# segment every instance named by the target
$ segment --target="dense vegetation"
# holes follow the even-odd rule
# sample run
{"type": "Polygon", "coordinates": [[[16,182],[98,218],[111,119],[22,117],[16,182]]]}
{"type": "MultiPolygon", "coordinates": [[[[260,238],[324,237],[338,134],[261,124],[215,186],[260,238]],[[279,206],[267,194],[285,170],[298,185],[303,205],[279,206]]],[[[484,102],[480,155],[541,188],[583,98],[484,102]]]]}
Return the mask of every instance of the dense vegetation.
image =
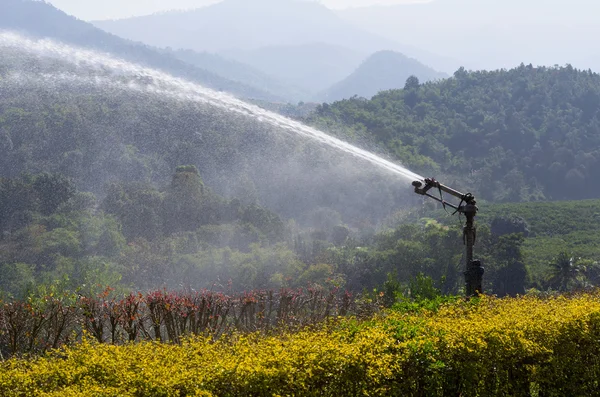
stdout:
{"type": "Polygon", "coordinates": [[[41,297],[36,297],[25,300],[0,302],[0,357],[8,358],[29,355],[42,355],[51,351],[82,340],[83,333],[98,342],[116,345],[145,341],[179,343],[191,336],[203,336],[218,339],[233,333],[270,333],[303,329],[309,326],[317,326],[338,316],[357,315],[364,317],[372,315],[380,310],[381,297],[359,299],[348,293],[343,293],[336,289],[328,290],[321,288],[295,289],[282,289],[278,291],[255,291],[236,294],[228,294],[206,290],[178,292],[155,291],[144,294],[139,293],[116,297],[112,289],[108,288],[96,296],[52,291],[41,297]]]}
{"type": "MultiPolygon", "coordinates": [[[[458,222],[420,220],[436,214],[430,206],[415,214],[391,216],[409,200],[416,200],[402,182],[303,140],[279,132],[265,124],[205,106],[144,93],[144,80],[136,81],[138,91],[125,88],[133,82],[122,76],[111,84],[97,85],[78,78],[72,66],[57,60],[42,61],[15,50],[0,62],[0,84],[4,94],[0,100],[0,156],[2,215],[2,293],[18,297],[51,283],[73,290],[84,284],[89,291],[110,285],[120,290],[191,286],[199,288],[231,284],[235,290],[306,286],[309,282],[358,290],[387,287],[401,289],[421,274],[431,278],[436,288],[446,293],[458,293],[462,285],[462,259],[461,230],[458,222]],[[71,78],[45,78],[43,82],[28,73],[12,74],[33,65],[40,72],[55,71],[71,78]]],[[[598,203],[582,202],[496,207],[482,203],[477,252],[486,267],[485,290],[499,295],[521,293],[530,288],[567,290],[598,284],[598,203]]],[[[331,123],[336,110],[364,106],[369,109],[394,94],[404,102],[411,88],[383,93],[369,101],[354,99],[319,108],[316,121],[331,123]]],[[[558,72],[593,83],[596,75],[565,69],[533,70],[523,67],[523,73],[550,75],[558,72]]],[[[474,74],[412,88],[419,98],[424,90],[454,85],[474,74]]],[[[409,163],[438,167],[413,146],[408,145],[409,163]]],[[[513,150],[511,130],[496,138],[513,150]]],[[[438,135],[410,135],[415,142],[429,142],[438,135]]],[[[575,196],[595,191],[592,184],[584,190],[566,190],[575,196]]],[[[558,178],[539,189],[557,189],[562,183],[558,178]]],[[[590,134],[585,151],[598,152],[590,134]]],[[[489,172],[503,173],[484,157],[489,172]]],[[[106,72],[90,69],[85,73],[102,76],[106,72]]],[[[358,137],[378,132],[363,128],[358,137]]],[[[513,158],[515,167],[527,157],[513,158]]],[[[497,181],[494,188],[512,188],[497,181]]],[[[480,185],[484,196],[488,185],[480,185]]],[[[455,170],[465,165],[457,161],[455,170]]]]}
{"type": "MultiPolygon", "coordinates": [[[[136,182],[109,184],[103,199],[99,201],[90,193],[79,193],[71,180],[60,175],[47,173],[2,179],[0,185],[0,268],[3,274],[0,287],[5,296],[22,297],[47,293],[47,288],[95,293],[108,286],[122,290],[147,290],[159,286],[205,288],[222,291],[240,291],[262,288],[302,287],[312,283],[356,291],[381,287],[393,302],[395,294],[409,292],[408,281],[426,277],[433,288],[445,293],[458,293],[462,286],[462,247],[460,226],[451,218],[440,218],[446,225],[421,216],[433,212],[429,208],[409,215],[410,223],[370,236],[322,219],[320,226],[305,230],[292,223],[284,223],[279,216],[255,204],[244,204],[238,199],[228,200],[216,194],[204,185],[194,166],[177,168],[170,184],[159,191],[151,185],[136,182]]],[[[547,204],[546,212],[558,214],[552,218],[540,217],[538,204],[491,206],[479,224],[477,253],[486,266],[485,290],[499,295],[523,293],[528,288],[566,290],[600,285],[597,238],[600,233],[593,215],[600,212],[600,202],[547,204]],[[579,230],[573,231],[571,208],[579,208],[579,230]]]]}
{"type": "MultiPolygon", "coordinates": [[[[144,93],[146,82],[120,77],[100,85],[80,78],[68,63],[50,59],[40,60],[20,52],[7,50],[0,67],[0,85],[4,94],[0,99],[0,165],[3,214],[2,235],[3,292],[18,297],[52,281],[72,290],[83,285],[90,290],[98,285],[138,289],[163,286],[204,288],[231,283],[235,290],[305,285],[312,281],[337,280],[335,266],[316,262],[316,254],[331,244],[343,245],[353,228],[357,236],[374,228],[401,203],[403,186],[386,183],[386,176],[318,146],[282,133],[263,123],[192,102],[144,93]],[[45,197],[52,196],[52,186],[38,185],[38,179],[58,180],[70,193],[51,207],[44,203],[45,197]],[[47,74],[43,81],[26,71],[33,66],[40,73],[55,72],[54,79],[47,74]],[[130,89],[130,84],[138,84],[138,89],[130,89]],[[194,166],[177,168],[184,163],[194,166]]],[[[86,73],[103,77],[106,71],[90,69],[86,73]]]]}
{"type": "MultiPolygon", "coordinates": [[[[400,180],[319,146],[280,132],[264,123],[176,97],[173,92],[151,93],[160,83],[140,77],[120,75],[93,65],[83,66],[6,48],[0,64],[0,149],[2,254],[3,294],[18,297],[53,282],[71,290],[84,285],[90,290],[108,285],[126,290],[159,287],[231,285],[235,289],[298,287],[312,282],[356,291],[377,288],[400,290],[422,274],[444,293],[459,293],[462,283],[462,253],[460,225],[420,218],[433,216],[432,208],[406,216],[393,212],[417,200],[400,180]]],[[[319,107],[308,120],[340,132],[343,136],[385,150],[415,170],[444,178],[446,182],[490,201],[525,201],[553,198],[598,197],[598,187],[591,182],[598,178],[600,76],[570,68],[535,68],[524,65],[514,70],[490,72],[457,71],[451,79],[423,84],[411,76],[402,90],[386,91],[369,100],[355,98],[319,107]]],[[[494,208],[483,204],[477,251],[486,268],[485,290],[501,295],[522,293],[528,288],[569,290],[598,284],[597,202],[494,208]]],[[[302,113],[305,106],[286,111],[302,113]]]]}
{"type": "Polygon", "coordinates": [[[80,189],[103,194],[105,183],[112,181],[148,182],[163,186],[167,184],[174,169],[179,165],[192,164],[197,166],[203,179],[219,193],[231,197],[241,197],[248,202],[258,200],[287,218],[295,218],[300,222],[310,217],[308,213],[327,207],[344,215],[344,221],[375,223],[400,204],[399,192],[403,190],[401,186],[388,183],[391,179],[333,151],[284,133],[254,119],[173,97],[178,93],[146,94],[156,86],[138,77],[106,76],[104,70],[76,70],[80,73],[105,78],[99,83],[80,78],[72,65],[56,60],[39,60],[19,52],[0,61],[0,84],[4,94],[0,101],[1,168],[4,176],[15,177],[25,171],[33,173],[44,171],[61,173],[74,179],[80,189]],[[33,67],[40,73],[57,73],[55,77],[46,76],[43,80],[27,73],[33,67]],[[374,189],[381,193],[377,195],[370,193],[374,189]],[[12,74],[16,70],[24,70],[19,74],[12,74]],[[129,84],[139,84],[132,90],[129,84]]]}
{"type": "Polygon", "coordinates": [[[441,179],[440,174],[445,175],[449,184],[463,186],[482,198],[494,201],[521,201],[599,198],[600,188],[597,182],[600,178],[600,75],[570,67],[536,67],[522,65],[516,69],[470,72],[460,68],[451,79],[421,84],[415,77],[407,79],[404,89],[382,92],[371,100],[353,98],[330,105],[323,104],[310,119],[319,125],[342,131],[348,137],[356,136],[376,141],[412,170],[441,179]]]}
{"type": "Polygon", "coordinates": [[[282,272],[290,273],[300,265],[288,248],[276,244],[284,240],[284,224],[276,215],[254,204],[244,205],[238,200],[227,201],[204,187],[195,167],[178,167],[170,185],[161,193],[150,185],[116,183],[109,186],[105,199],[98,203],[93,194],[77,192],[71,180],[56,174],[24,175],[18,179],[0,179],[0,234],[0,267],[3,275],[0,285],[3,293],[17,297],[35,293],[37,286],[50,285],[59,288],[91,292],[106,286],[142,289],[160,285],[175,287],[182,284],[209,287],[219,280],[236,290],[259,287],[282,272]]]}
{"type": "Polygon", "coordinates": [[[597,284],[600,280],[596,274],[598,270],[596,262],[600,257],[600,201],[596,200],[510,204],[485,205],[480,217],[480,222],[491,225],[492,232],[500,226],[506,228],[505,232],[523,233],[524,237],[522,248],[523,262],[527,266],[531,284],[542,288],[544,284],[543,279],[550,280],[561,267],[563,273],[570,274],[569,278],[581,287],[589,283],[597,284]],[[500,220],[505,221],[503,226],[500,220]]]}
{"type": "Polygon", "coordinates": [[[13,359],[0,364],[0,393],[4,396],[109,396],[113,395],[134,396],[268,396],[279,395],[312,396],[368,395],[377,396],[444,396],[453,395],[476,396],[573,396],[596,395],[600,370],[598,362],[600,329],[600,300],[597,294],[543,299],[532,297],[500,300],[489,298],[434,307],[430,310],[388,312],[369,321],[343,320],[312,330],[272,335],[235,335],[215,341],[204,337],[187,338],[180,345],[149,343],[129,344],[119,347],[95,343],[90,336],[84,343],[33,360],[13,359]]]}

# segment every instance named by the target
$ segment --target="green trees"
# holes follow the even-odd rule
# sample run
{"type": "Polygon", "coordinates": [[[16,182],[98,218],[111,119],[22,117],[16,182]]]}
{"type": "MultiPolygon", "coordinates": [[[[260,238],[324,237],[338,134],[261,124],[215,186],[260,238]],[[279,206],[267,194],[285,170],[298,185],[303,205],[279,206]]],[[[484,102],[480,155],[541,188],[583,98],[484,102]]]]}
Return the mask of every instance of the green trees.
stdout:
{"type": "Polygon", "coordinates": [[[527,281],[527,270],[524,263],[521,251],[525,236],[521,233],[513,233],[497,236],[492,251],[492,259],[495,266],[485,277],[491,277],[493,285],[493,293],[500,296],[524,294],[527,281]]]}
{"type": "Polygon", "coordinates": [[[73,181],[60,174],[41,173],[37,175],[25,174],[16,179],[0,178],[0,233],[10,233],[33,222],[36,215],[47,216],[57,211],[59,207],[74,198],[76,190],[73,181]]]}
{"type": "Polygon", "coordinates": [[[285,236],[285,227],[279,216],[255,204],[252,204],[245,208],[245,209],[241,215],[240,221],[244,224],[253,226],[266,236],[268,240],[274,242],[283,240],[285,236]]]}
{"type": "Polygon", "coordinates": [[[405,92],[404,100],[407,105],[412,108],[416,105],[419,99],[418,91],[420,84],[419,79],[415,76],[410,76],[406,81],[404,88],[404,94],[405,92]]]}
{"type": "Polygon", "coordinates": [[[165,233],[170,234],[183,231],[192,231],[198,229],[203,223],[203,202],[205,195],[204,186],[196,166],[182,166],[177,168],[172,180],[171,184],[167,190],[163,204],[165,233]]]}
{"type": "Polygon", "coordinates": [[[586,268],[579,258],[575,258],[565,252],[562,252],[549,264],[550,268],[550,278],[549,282],[552,287],[562,292],[563,292],[583,286],[585,281],[585,274],[586,268]]]}
{"type": "MultiPolygon", "coordinates": [[[[33,86],[30,90],[17,89],[0,80],[0,176],[0,263],[11,277],[37,281],[70,274],[72,283],[120,279],[120,284],[136,288],[165,285],[177,287],[189,281],[205,287],[216,281],[240,288],[283,286],[325,277],[354,290],[379,287],[393,271],[404,282],[422,273],[444,292],[457,293],[462,285],[463,260],[459,226],[426,221],[385,231],[386,217],[406,202],[407,186],[317,146],[271,131],[268,126],[185,103],[150,97],[141,101],[128,91],[90,92],[79,87],[62,96],[33,86]],[[17,177],[24,170],[44,170],[48,172],[17,177]],[[98,208],[94,194],[103,201],[98,208]]],[[[596,181],[600,179],[600,116],[595,106],[600,90],[599,75],[567,68],[533,68],[524,66],[508,71],[484,72],[458,71],[451,80],[422,84],[415,78],[408,79],[404,89],[382,93],[372,100],[354,99],[320,107],[310,121],[346,131],[349,137],[388,152],[421,173],[437,176],[443,172],[449,184],[491,201],[523,201],[600,195],[596,181]]],[[[526,287],[570,289],[583,283],[581,275],[568,279],[568,272],[549,282],[547,262],[562,250],[597,260],[597,231],[589,228],[596,210],[583,201],[575,205],[564,203],[554,208],[540,203],[515,217],[487,219],[492,231],[480,228],[479,242],[490,291],[500,295],[522,293],[526,287]],[[524,241],[513,234],[532,237],[524,241]]]]}
{"type": "Polygon", "coordinates": [[[492,234],[497,237],[506,235],[511,234],[521,233],[524,237],[528,237],[530,232],[529,227],[527,223],[523,218],[516,216],[503,216],[499,217],[495,217],[492,221],[490,226],[492,234]]]}
{"type": "Polygon", "coordinates": [[[486,200],[511,202],[550,199],[575,199],[599,197],[600,189],[594,182],[599,177],[600,111],[596,104],[600,95],[600,75],[568,66],[547,68],[522,65],[510,70],[486,71],[458,70],[451,79],[420,84],[416,78],[409,78],[403,90],[381,92],[370,100],[352,98],[318,108],[308,119],[318,125],[337,125],[347,139],[366,139],[382,145],[402,163],[423,175],[437,174],[441,171],[456,178],[456,184],[486,200]]]}
{"type": "Polygon", "coordinates": [[[155,188],[151,184],[129,183],[113,183],[107,187],[107,193],[102,205],[103,210],[119,219],[123,229],[123,234],[129,239],[133,239],[139,237],[149,240],[153,240],[162,235],[162,212],[163,195],[155,188]]]}

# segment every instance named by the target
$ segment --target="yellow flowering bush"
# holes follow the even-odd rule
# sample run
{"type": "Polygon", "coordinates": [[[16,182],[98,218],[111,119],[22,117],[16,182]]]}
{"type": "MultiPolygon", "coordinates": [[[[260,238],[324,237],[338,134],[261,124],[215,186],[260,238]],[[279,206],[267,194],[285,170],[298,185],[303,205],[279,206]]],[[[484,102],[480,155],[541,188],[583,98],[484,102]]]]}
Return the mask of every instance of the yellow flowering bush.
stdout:
{"type": "Polygon", "coordinates": [[[259,334],[237,334],[219,339],[197,337],[185,339],[179,344],[144,342],[116,346],[101,344],[88,337],[76,345],[51,352],[42,357],[11,359],[0,363],[0,396],[371,396],[588,396],[600,394],[600,292],[570,297],[541,298],[531,297],[500,299],[488,297],[444,305],[436,311],[399,312],[389,311],[368,320],[343,319],[312,329],[267,336],[259,334]]]}

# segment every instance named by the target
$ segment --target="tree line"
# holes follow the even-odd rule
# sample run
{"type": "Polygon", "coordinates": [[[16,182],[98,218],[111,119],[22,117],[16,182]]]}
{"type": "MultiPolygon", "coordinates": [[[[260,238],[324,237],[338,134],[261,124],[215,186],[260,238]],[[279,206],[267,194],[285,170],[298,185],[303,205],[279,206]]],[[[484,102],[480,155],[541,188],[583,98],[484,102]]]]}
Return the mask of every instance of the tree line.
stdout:
{"type": "Polygon", "coordinates": [[[600,74],[571,67],[537,67],[522,65],[514,69],[490,71],[468,71],[461,67],[451,78],[422,84],[414,75],[407,80],[404,89],[381,92],[370,100],[355,97],[329,105],[324,103],[307,119],[317,125],[332,129],[351,139],[374,142],[410,168],[424,175],[443,175],[456,185],[472,191],[479,197],[491,201],[508,202],[600,198],[600,187],[595,183],[600,177],[600,74]]]}

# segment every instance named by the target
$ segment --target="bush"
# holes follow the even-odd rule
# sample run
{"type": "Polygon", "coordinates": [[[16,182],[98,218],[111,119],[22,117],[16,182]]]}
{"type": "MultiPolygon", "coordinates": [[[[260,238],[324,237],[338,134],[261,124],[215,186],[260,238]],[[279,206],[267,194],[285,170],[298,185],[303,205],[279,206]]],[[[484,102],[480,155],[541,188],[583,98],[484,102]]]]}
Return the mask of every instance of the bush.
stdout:
{"type": "Polygon", "coordinates": [[[85,340],[80,344],[37,359],[13,359],[0,364],[0,395],[9,397],[46,395],[63,396],[95,395],[146,396],[284,396],[360,396],[531,396],[597,395],[600,363],[600,292],[578,296],[542,299],[530,296],[518,298],[500,299],[486,297],[443,305],[435,313],[426,310],[410,313],[391,311],[368,321],[346,320],[315,329],[270,336],[256,334],[232,336],[215,341],[211,338],[198,337],[184,340],[180,345],[146,342],[115,347],[85,340]]]}

